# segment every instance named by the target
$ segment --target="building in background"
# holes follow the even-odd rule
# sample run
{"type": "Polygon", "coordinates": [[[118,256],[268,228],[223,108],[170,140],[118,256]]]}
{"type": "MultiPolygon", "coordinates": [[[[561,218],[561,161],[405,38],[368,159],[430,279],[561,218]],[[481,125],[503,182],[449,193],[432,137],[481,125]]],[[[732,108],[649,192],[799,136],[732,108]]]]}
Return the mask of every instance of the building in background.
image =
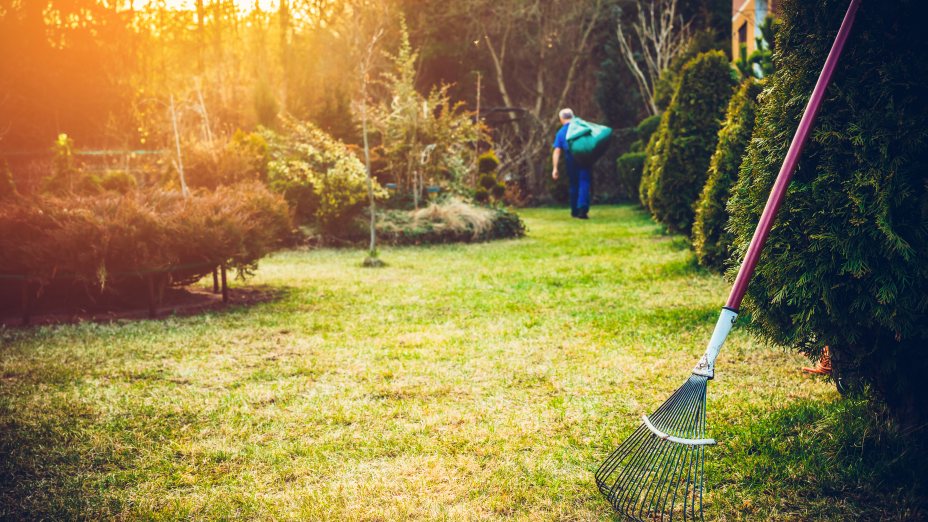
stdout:
{"type": "Polygon", "coordinates": [[[768,15],[774,15],[777,1],[773,0],[732,0],[732,58],[737,61],[741,55],[742,44],[748,56],[756,49],[756,38],[761,36],[760,27],[768,15]]]}

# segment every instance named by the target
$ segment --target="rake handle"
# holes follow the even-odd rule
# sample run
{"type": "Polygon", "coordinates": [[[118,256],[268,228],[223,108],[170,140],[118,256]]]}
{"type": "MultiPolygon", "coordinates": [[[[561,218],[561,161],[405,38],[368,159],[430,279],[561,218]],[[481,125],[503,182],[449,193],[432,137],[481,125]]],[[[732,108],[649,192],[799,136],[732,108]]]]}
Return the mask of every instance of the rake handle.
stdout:
{"type": "Polygon", "coordinates": [[[804,112],[772,189],[733,286],[725,307],[733,311],[739,310],[780,206],[781,206],[797,164],[812,128],[815,119],[851,29],[861,0],[851,0],[847,11],[804,112]]]}

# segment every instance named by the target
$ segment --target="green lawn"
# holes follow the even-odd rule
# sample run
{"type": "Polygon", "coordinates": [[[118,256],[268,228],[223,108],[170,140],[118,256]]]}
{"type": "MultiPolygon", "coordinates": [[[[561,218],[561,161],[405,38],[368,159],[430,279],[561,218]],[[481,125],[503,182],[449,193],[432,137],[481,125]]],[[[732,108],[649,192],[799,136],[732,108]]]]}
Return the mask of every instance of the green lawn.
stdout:
{"type": "MultiPolygon", "coordinates": [[[[592,481],[598,463],[684,380],[703,349],[729,286],[722,278],[699,270],[683,239],[663,235],[644,213],[629,206],[595,208],[590,222],[571,220],[564,209],[524,210],[529,233],[526,239],[472,245],[383,249],[386,269],[360,269],[364,253],[356,250],[290,251],[265,259],[250,283],[283,289],[280,300],[221,313],[161,320],[0,331],[0,518],[222,518],[363,520],[448,519],[608,520],[613,516],[592,481]]],[[[709,434],[721,442],[707,451],[707,519],[905,518],[918,502],[911,492],[899,493],[906,475],[885,461],[868,430],[860,403],[840,400],[831,383],[799,374],[805,359],[764,343],[744,327],[735,329],[718,361],[716,379],[709,384],[709,434]]]]}

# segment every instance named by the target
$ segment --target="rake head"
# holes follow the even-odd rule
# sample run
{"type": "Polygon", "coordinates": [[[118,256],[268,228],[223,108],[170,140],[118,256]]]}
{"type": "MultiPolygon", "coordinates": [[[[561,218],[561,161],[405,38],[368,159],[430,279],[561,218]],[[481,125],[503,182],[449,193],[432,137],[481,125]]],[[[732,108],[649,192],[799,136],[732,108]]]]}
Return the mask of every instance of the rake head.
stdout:
{"type": "Polygon", "coordinates": [[[716,444],[714,440],[705,438],[707,377],[695,374],[649,417],[643,415],[643,424],[603,462],[594,477],[601,492],[616,510],[631,519],[640,521],[687,520],[703,520],[702,502],[704,451],[706,445],[716,444]]]}

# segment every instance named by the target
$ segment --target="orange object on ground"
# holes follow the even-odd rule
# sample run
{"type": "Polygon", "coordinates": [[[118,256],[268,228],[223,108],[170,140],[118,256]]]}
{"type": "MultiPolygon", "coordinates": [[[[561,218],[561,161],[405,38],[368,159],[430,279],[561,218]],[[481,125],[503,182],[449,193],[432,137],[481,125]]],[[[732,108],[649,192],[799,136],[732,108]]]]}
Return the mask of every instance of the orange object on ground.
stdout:
{"type": "Polygon", "coordinates": [[[803,367],[802,371],[813,374],[830,375],[832,371],[829,349],[827,345],[823,350],[822,356],[815,367],[803,367]]]}

